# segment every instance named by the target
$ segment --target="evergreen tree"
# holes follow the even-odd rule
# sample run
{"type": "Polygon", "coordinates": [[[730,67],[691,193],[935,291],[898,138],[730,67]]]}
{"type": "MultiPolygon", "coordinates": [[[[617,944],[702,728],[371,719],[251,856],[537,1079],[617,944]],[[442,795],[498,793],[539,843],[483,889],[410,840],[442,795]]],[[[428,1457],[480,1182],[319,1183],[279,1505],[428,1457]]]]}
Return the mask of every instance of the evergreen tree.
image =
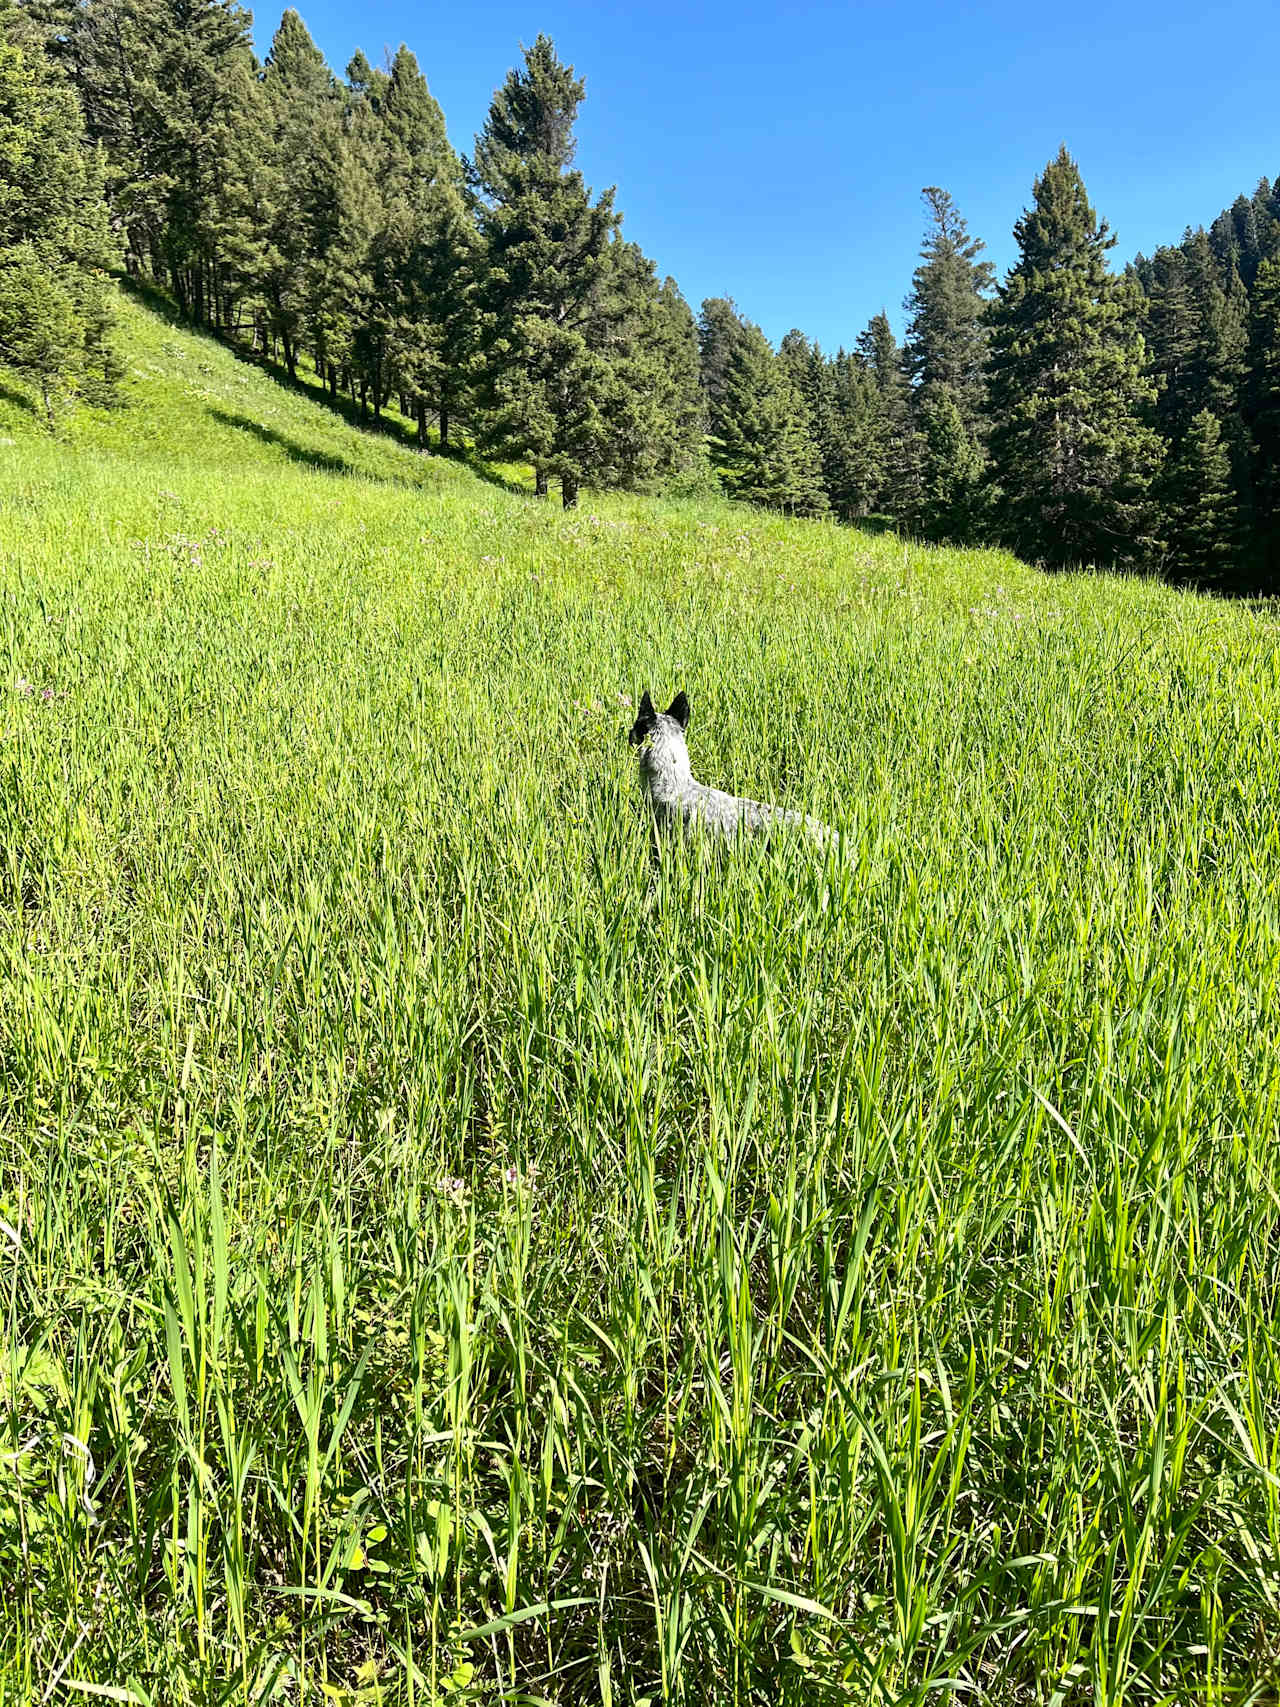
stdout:
{"type": "Polygon", "coordinates": [[[919,496],[915,521],[926,538],[962,542],[971,537],[981,521],[981,496],[986,460],[973,427],[966,422],[949,386],[930,387],[918,401],[917,414],[919,442],[919,496]]]}
{"type": "Polygon", "coordinates": [[[710,430],[719,436],[719,411],[722,405],[726,372],[733,353],[745,335],[745,324],[732,298],[708,298],[703,301],[698,320],[698,336],[701,382],[706,400],[710,430]]]}
{"type": "Polygon", "coordinates": [[[648,489],[675,480],[701,487],[711,483],[704,447],[705,413],[699,382],[698,347],[693,315],[671,279],[658,283],[652,262],[633,244],[616,239],[610,244],[607,286],[613,328],[606,385],[600,401],[607,431],[606,447],[595,476],[608,485],[648,489]]]}
{"type": "Polygon", "coordinates": [[[110,337],[112,323],[103,274],[115,257],[107,226],[100,156],[85,149],[82,120],[75,94],[45,55],[38,36],[21,16],[3,8],[0,12],[0,111],[3,115],[3,145],[0,149],[0,361],[36,385],[51,426],[57,396],[76,391],[95,401],[108,401],[121,371],[110,337]]]}
{"type": "Polygon", "coordinates": [[[857,340],[858,351],[874,384],[878,409],[879,460],[882,478],[875,502],[877,509],[903,523],[912,521],[918,512],[921,448],[912,417],[911,392],[906,359],[895,338],[885,311],[875,315],[857,340]]]}
{"type": "Polygon", "coordinates": [[[910,317],[905,349],[907,371],[922,394],[948,394],[963,424],[976,434],[984,399],[987,334],[985,320],[986,300],[995,278],[992,264],[978,259],[985,245],[971,236],[949,193],[937,187],[927,187],[922,193],[932,217],[906,304],[910,317]]]}
{"type": "Polygon", "coordinates": [[[987,340],[986,299],[993,280],[992,264],[978,260],[984,245],[970,235],[948,192],[931,186],[922,192],[932,217],[906,306],[910,318],[904,355],[906,371],[914,381],[910,412],[914,428],[910,472],[903,496],[914,495],[910,509],[900,498],[897,511],[932,538],[963,539],[978,520],[977,496],[985,461],[982,445],[987,340]]]}
{"type": "Polygon", "coordinates": [[[1188,276],[1187,258],[1181,248],[1161,247],[1152,257],[1142,309],[1142,326],[1150,371],[1156,382],[1155,422],[1167,440],[1180,437],[1189,419],[1190,376],[1199,333],[1197,312],[1188,276]]]}
{"type": "Polygon", "coordinates": [[[477,294],[481,362],[477,389],[482,443],[498,453],[524,457],[534,464],[537,491],[545,493],[548,476],[560,477],[564,506],[576,504],[579,485],[609,463],[609,424],[601,398],[618,383],[609,372],[608,350],[616,316],[616,300],[609,291],[610,241],[619,223],[611,190],[594,201],[580,173],[571,169],[574,153],[573,126],[585,86],[557,57],[551,40],[542,34],[495,95],[468,169],[486,258],[477,294]]]}
{"type": "Polygon", "coordinates": [[[128,259],[135,270],[150,269],[193,317],[224,325],[265,233],[253,230],[253,210],[261,198],[257,182],[257,139],[265,128],[249,39],[250,16],[233,0],[87,0],[76,14],[67,60],[81,99],[89,135],[105,148],[108,196],[128,236],[128,259]]]}
{"type": "Polygon", "coordinates": [[[885,482],[885,447],[879,391],[863,357],[840,350],[827,369],[825,407],[819,412],[817,426],[825,487],[833,507],[842,520],[856,520],[872,513],[885,482]]]}
{"type": "Polygon", "coordinates": [[[263,286],[270,335],[279,336],[290,375],[295,374],[300,343],[307,320],[306,278],[312,251],[311,189],[322,162],[318,156],[327,127],[337,120],[339,94],[335,78],[295,9],[284,12],[264,67],[263,84],[266,111],[270,122],[271,166],[274,176],[267,251],[264,257],[263,286]]]}
{"type": "Polygon", "coordinates": [[[1143,376],[1144,354],[1133,289],[1109,273],[1105,254],[1115,241],[1090,207],[1077,167],[1063,148],[1034,185],[1034,202],[1014,227],[1020,254],[993,307],[989,387],[992,421],[990,446],[1000,488],[1000,522],[1009,545],[1026,557],[1053,564],[1138,562],[1147,550],[1149,487],[1159,461],[1159,440],[1140,418],[1152,400],[1152,385],[1143,376]]]}
{"type": "Polygon", "coordinates": [[[1280,257],[1265,259],[1259,266],[1253,289],[1249,349],[1249,364],[1245,392],[1248,423],[1255,448],[1253,487],[1256,529],[1255,550],[1269,590],[1280,584],[1280,429],[1280,257]]]}
{"type": "Polygon", "coordinates": [[[1161,525],[1168,542],[1166,569],[1175,576],[1213,584],[1229,579],[1237,545],[1237,510],[1231,461],[1218,418],[1207,408],[1194,415],[1175,452],[1170,456],[1161,476],[1161,525]]]}
{"type": "Polygon", "coordinates": [[[371,292],[370,252],[382,215],[382,201],[376,185],[376,158],[368,134],[367,113],[353,114],[350,100],[340,105],[321,107],[298,185],[296,206],[305,258],[299,283],[304,330],[332,394],[349,385],[354,399],[356,383],[355,346],[371,292]]]}
{"type": "Polygon", "coordinates": [[[392,389],[400,389],[417,413],[420,443],[425,443],[425,412],[439,401],[445,382],[443,368],[457,353],[446,347],[465,302],[468,250],[464,243],[461,167],[446,138],[444,120],[412,53],[402,45],[378,94],[376,176],[380,202],[378,223],[370,247],[370,291],[355,350],[373,398],[375,418],[392,389]]]}
{"type": "Polygon", "coordinates": [[[1249,298],[1236,268],[1218,268],[1207,237],[1202,228],[1185,238],[1181,249],[1185,258],[1187,286],[1191,301],[1194,334],[1182,388],[1182,424],[1204,408],[1224,419],[1238,411],[1246,366],[1248,336],[1249,298]]]}
{"type": "Polygon", "coordinates": [[[747,322],[725,368],[718,416],[723,452],[729,464],[728,486],[733,496],[801,515],[821,515],[828,509],[819,454],[811,436],[805,402],[785,362],[776,357],[759,327],[747,322]]]}

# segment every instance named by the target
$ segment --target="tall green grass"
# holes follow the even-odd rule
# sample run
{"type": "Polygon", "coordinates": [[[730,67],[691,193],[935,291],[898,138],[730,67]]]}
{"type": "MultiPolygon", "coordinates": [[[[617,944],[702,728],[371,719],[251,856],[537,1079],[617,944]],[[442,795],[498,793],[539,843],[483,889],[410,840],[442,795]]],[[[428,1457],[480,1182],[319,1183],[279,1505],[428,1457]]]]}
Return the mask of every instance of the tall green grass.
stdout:
{"type": "Polygon", "coordinates": [[[0,460],[0,1701],[758,1703],[1271,1701],[1280,1654],[1280,1169],[1278,1108],[1280,689],[1276,618],[1127,581],[1041,577],[998,555],[940,552],[721,507],[596,500],[568,519],[449,465],[355,433],[218,351],[130,308],[131,406],[47,442],[13,417],[0,460]],[[624,731],[643,687],[690,691],[695,770],[710,781],[817,811],[843,829],[843,847],[666,845],[654,862],[624,731]]]}

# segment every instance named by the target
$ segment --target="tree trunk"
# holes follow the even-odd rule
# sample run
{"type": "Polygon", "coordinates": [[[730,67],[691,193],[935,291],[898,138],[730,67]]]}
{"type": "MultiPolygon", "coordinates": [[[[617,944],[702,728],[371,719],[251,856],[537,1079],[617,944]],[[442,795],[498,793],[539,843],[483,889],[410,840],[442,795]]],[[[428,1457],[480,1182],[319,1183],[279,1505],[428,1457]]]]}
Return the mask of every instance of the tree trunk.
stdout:
{"type": "Polygon", "coordinates": [[[546,471],[538,465],[535,469],[535,495],[540,498],[545,498],[548,494],[548,477],[546,471]]]}
{"type": "Polygon", "coordinates": [[[427,444],[426,411],[425,399],[418,397],[416,408],[417,430],[417,443],[420,450],[425,451],[427,444]]]}
{"type": "Polygon", "coordinates": [[[362,422],[367,421],[368,417],[367,397],[368,393],[367,381],[363,378],[360,381],[359,391],[360,411],[362,422]]]}
{"type": "Polygon", "coordinates": [[[438,411],[439,427],[439,444],[441,451],[447,450],[449,443],[449,412],[447,407],[442,406],[438,411]]]}
{"type": "Polygon", "coordinates": [[[561,479],[562,495],[562,506],[564,510],[570,510],[576,508],[578,503],[578,483],[575,477],[562,475],[561,479]]]}

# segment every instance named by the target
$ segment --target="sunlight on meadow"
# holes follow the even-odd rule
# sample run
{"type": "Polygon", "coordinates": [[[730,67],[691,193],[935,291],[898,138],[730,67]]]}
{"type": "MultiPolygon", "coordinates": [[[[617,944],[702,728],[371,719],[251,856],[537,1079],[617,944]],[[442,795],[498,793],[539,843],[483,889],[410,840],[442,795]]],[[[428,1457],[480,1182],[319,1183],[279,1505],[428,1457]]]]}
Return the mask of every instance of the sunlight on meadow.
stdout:
{"type": "Polygon", "coordinates": [[[0,1700],[418,1702],[914,1702],[956,1691],[996,1702],[1237,1701],[1277,1665],[1280,1498],[1277,820],[1280,696],[1276,617],[1129,580],[1038,576],[1001,554],[939,551],[733,508],[588,497],[574,516],[344,426],[203,341],[129,308],[129,414],[81,418],[69,443],[41,438],[10,405],[0,528],[0,1583],[0,1700]],[[791,841],[651,852],[625,733],[643,688],[690,693],[693,768],[705,781],[820,813],[844,832],[826,856],[791,841]]]}

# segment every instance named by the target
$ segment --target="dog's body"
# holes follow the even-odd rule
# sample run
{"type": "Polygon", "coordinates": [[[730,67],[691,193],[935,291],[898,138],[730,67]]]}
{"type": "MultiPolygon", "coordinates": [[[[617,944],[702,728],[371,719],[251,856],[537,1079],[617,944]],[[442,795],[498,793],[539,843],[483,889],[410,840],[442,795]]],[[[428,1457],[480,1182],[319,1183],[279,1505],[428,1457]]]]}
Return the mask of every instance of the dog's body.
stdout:
{"type": "Polygon", "coordinates": [[[693,777],[686,741],[690,709],[686,693],[679,693],[665,713],[657,712],[646,690],[628,739],[640,748],[639,761],[646,793],[658,824],[679,823],[725,837],[766,832],[783,827],[802,829],[821,845],[832,835],[829,827],[816,818],[798,811],[739,797],[701,783],[693,777]]]}

